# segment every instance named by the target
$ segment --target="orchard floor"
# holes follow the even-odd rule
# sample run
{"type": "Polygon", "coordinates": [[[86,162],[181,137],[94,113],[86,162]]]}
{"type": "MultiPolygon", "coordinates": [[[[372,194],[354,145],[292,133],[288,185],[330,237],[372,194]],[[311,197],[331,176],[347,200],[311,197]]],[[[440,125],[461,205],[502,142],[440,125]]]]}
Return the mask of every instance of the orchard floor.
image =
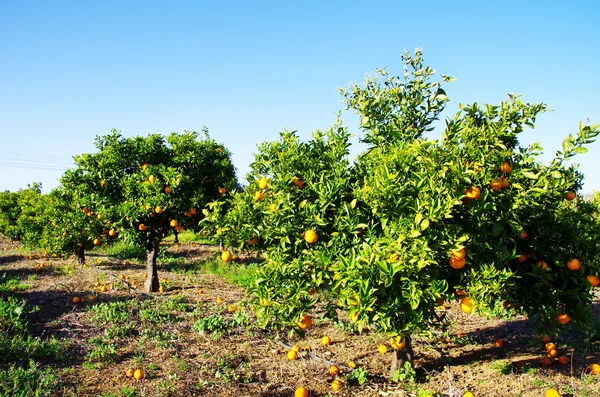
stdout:
{"type": "MultiPolygon", "coordinates": [[[[348,323],[331,324],[317,319],[304,339],[288,339],[287,333],[277,334],[255,328],[252,313],[242,304],[244,289],[203,270],[202,264],[214,260],[217,248],[190,243],[164,245],[168,254],[163,256],[159,276],[167,287],[164,293],[149,295],[142,292],[145,267],[141,259],[119,259],[112,255],[90,252],[85,268],[78,267],[74,259],[62,260],[39,257],[0,235],[0,276],[6,274],[0,295],[18,297],[40,308],[29,316],[30,334],[44,338],[53,335],[66,340],[65,352],[60,360],[40,361],[41,368],[50,368],[57,377],[54,396],[251,396],[276,397],[293,396],[296,387],[308,387],[311,396],[423,396],[430,393],[436,396],[461,397],[468,390],[476,396],[543,396],[548,388],[556,388],[565,396],[600,396],[600,375],[589,375],[588,364],[600,361],[600,341],[585,344],[573,334],[563,335],[555,340],[561,353],[573,359],[567,366],[556,362],[548,367],[540,366],[540,360],[547,355],[539,335],[534,335],[526,318],[519,317],[504,321],[464,315],[454,304],[447,310],[453,325],[448,335],[414,340],[416,378],[395,383],[388,380],[391,353],[379,354],[376,347],[386,339],[374,334],[345,333],[348,323]],[[344,388],[338,392],[331,391],[328,369],[333,364],[339,365],[344,388]],[[138,381],[125,375],[129,368],[144,368],[145,378],[138,381]],[[286,354],[294,343],[302,347],[298,360],[289,361],[286,354]],[[136,284],[131,288],[116,280],[113,288],[111,274],[136,284]],[[321,337],[328,334],[334,343],[327,347],[322,346],[321,337]],[[86,298],[84,303],[72,304],[74,296],[86,298]],[[101,294],[97,283],[111,287],[101,294]],[[349,361],[356,362],[357,371],[346,366],[349,361]],[[355,380],[366,377],[366,381],[360,386],[355,380]],[[499,338],[504,342],[500,348],[495,343],[499,338]]],[[[596,318],[600,317],[600,303],[597,296],[594,308],[596,318]]]]}

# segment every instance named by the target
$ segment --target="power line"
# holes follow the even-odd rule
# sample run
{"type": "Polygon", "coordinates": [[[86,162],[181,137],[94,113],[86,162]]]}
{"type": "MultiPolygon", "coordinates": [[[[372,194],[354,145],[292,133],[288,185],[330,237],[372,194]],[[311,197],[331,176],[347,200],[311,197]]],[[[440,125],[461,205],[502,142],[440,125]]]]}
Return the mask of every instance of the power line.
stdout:
{"type": "Polygon", "coordinates": [[[0,167],[20,168],[25,169],[32,169],[48,171],[59,171],[63,172],[70,167],[69,166],[61,167],[44,166],[43,164],[22,163],[8,162],[0,160],[0,167]]]}
{"type": "Polygon", "coordinates": [[[0,151],[0,156],[4,155],[12,157],[29,157],[49,159],[58,160],[65,160],[72,161],[74,156],[57,155],[45,154],[23,153],[3,151],[0,151]]]}

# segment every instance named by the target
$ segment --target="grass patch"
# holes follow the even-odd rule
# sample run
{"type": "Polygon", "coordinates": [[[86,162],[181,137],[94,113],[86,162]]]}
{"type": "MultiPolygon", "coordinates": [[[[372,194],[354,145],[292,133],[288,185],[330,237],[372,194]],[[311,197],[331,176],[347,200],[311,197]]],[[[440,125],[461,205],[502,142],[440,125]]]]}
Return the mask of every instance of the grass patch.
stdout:
{"type": "Polygon", "coordinates": [[[0,370],[0,396],[23,397],[31,397],[29,396],[43,397],[50,396],[54,390],[56,385],[56,378],[49,369],[43,371],[38,368],[33,361],[30,361],[27,368],[13,365],[6,370],[0,370]]]}
{"type": "Polygon", "coordinates": [[[0,276],[0,293],[8,293],[13,292],[24,291],[29,289],[33,286],[30,284],[23,283],[22,280],[16,277],[11,277],[7,276],[7,273],[2,273],[0,276]]]}
{"type": "MultiPolygon", "coordinates": [[[[206,243],[206,239],[202,237],[198,234],[190,230],[179,232],[178,239],[180,243],[191,242],[202,243],[206,243]]],[[[171,234],[164,239],[164,241],[174,241],[174,234],[171,234]]]]}
{"type": "Polygon", "coordinates": [[[213,274],[223,278],[230,283],[246,288],[250,286],[254,281],[259,270],[257,264],[252,263],[252,264],[227,263],[219,260],[211,259],[209,260],[195,263],[198,271],[213,274]]]}
{"type": "Polygon", "coordinates": [[[119,259],[146,259],[147,255],[146,250],[133,244],[128,244],[119,241],[106,247],[98,251],[110,257],[113,257],[119,259]]]}

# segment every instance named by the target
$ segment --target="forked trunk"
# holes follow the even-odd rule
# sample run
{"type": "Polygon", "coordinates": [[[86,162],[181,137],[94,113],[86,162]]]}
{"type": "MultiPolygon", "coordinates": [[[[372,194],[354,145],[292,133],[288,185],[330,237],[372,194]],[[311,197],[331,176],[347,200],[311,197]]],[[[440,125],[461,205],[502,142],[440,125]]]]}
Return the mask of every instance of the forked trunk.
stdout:
{"type": "Polygon", "coordinates": [[[391,367],[390,377],[393,377],[394,373],[398,370],[403,370],[405,362],[409,362],[413,365],[414,354],[411,345],[411,337],[406,337],[406,344],[403,349],[399,350],[394,350],[391,367]]]}
{"type": "Polygon", "coordinates": [[[177,230],[174,230],[174,243],[177,244],[179,243],[178,237],[178,233],[179,234],[177,230]]]}
{"type": "Polygon", "coordinates": [[[85,250],[83,246],[84,245],[82,245],[78,247],[77,254],[77,260],[78,264],[82,266],[84,265],[86,260],[85,257],[85,250]]]}
{"type": "Polygon", "coordinates": [[[145,291],[149,293],[152,292],[158,292],[160,286],[158,277],[157,268],[157,260],[159,252],[160,242],[157,238],[148,242],[147,273],[147,279],[145,285],[145,291]]]}

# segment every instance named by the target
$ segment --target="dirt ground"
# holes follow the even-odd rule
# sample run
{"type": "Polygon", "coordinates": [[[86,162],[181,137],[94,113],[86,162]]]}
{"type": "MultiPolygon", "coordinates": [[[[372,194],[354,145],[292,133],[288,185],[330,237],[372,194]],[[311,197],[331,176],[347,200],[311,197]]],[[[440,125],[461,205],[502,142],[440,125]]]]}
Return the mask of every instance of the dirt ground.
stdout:
{"type": "MultiPolygon", "coordinates": [[[[52,335],[68,340],[63,360],[41,363],[42,367],[51,368],[59,379],[55,396],[250,396],[276,397],[293,396],[296,388],[302,386],[310,390],[310,396],[424,396],[430,393],[436,396],[461,397],[468,390],[475,396],[543,396],[548,388],[555,387],[565,396],[600,396],[600,376],[589,375],[589,363],[600,362],[600,341],[586,344],[570,333],[555,339],[560,355],[568,355],[569,364],[540,365],[541,359],[547,356],[539,335],[534,335],[527,318],[519,317],[504,321],[464,315],[454,304],[447,310],[453,324],[448,335],[435,334],[432,338],[415,338],[414,343],[416,372],[414,378],[396,382],[388,380],[391,352],[380,354],[376,348],[387,341],[379,335],[346,333],[341,326],[317,319],[304,339],[288,339],[287,333],[278,334],[256,328],[251,311],[243,305],[244,290],[217,276],[201,272],[196,264],[215,256],[217,248],[190,243],[164,245],[169,255],[167,263],[159,268],[159,275],[166,288],[164,293],[149,295],[141,292],[146,268],[140,259],[121,259],[93,252],[89,253],[86,268],[78,267],[74,258],[63,260],[41,257],[24,250],[20,245],[0,236],[0,276],[18,280],[20,286],[1,294],[16,296],[39,308],[29,318],[31,334],[45,338],[52,335]],[[123,301],[121,309],[130,315],[117,327],[109,321],[99,323],[93,307],[123,301]],[[334,364],[339,366],[344,387],[339,391],[332,391],[328,369],[334,364]],[[144,368],[145,378],[138,381],[125,375],[129,368],[144,368]],[[301,347],[298,359],[289,361],[286,354],[293,344],[301,347]],[[321,339],[326,334],[334,341],[329,347],[322,347],[321,339]],[[101,353],[110,344],[114,350],[105,357],[101,353]],[[73,304],[74,296],[87,299],[84,303],[73,304]],[[100,292],[97,283],[108,286],[107,292],[100,292]],[[357,364],[356,371],[347,366],[351,360],[357,364]],[[204,322],[205,332],[199,332],[199,324],[204,322]],[[361,377],[367,381],[360,385],[355,381],[361,377]],[[495,346],[498,339],[503,341],[502,347],[495,346]],[[126,282],[115,279],[124,276],[126,282]]],[[[600,301],[596,298],[593,311],[600,318],[600,301]]]]}

